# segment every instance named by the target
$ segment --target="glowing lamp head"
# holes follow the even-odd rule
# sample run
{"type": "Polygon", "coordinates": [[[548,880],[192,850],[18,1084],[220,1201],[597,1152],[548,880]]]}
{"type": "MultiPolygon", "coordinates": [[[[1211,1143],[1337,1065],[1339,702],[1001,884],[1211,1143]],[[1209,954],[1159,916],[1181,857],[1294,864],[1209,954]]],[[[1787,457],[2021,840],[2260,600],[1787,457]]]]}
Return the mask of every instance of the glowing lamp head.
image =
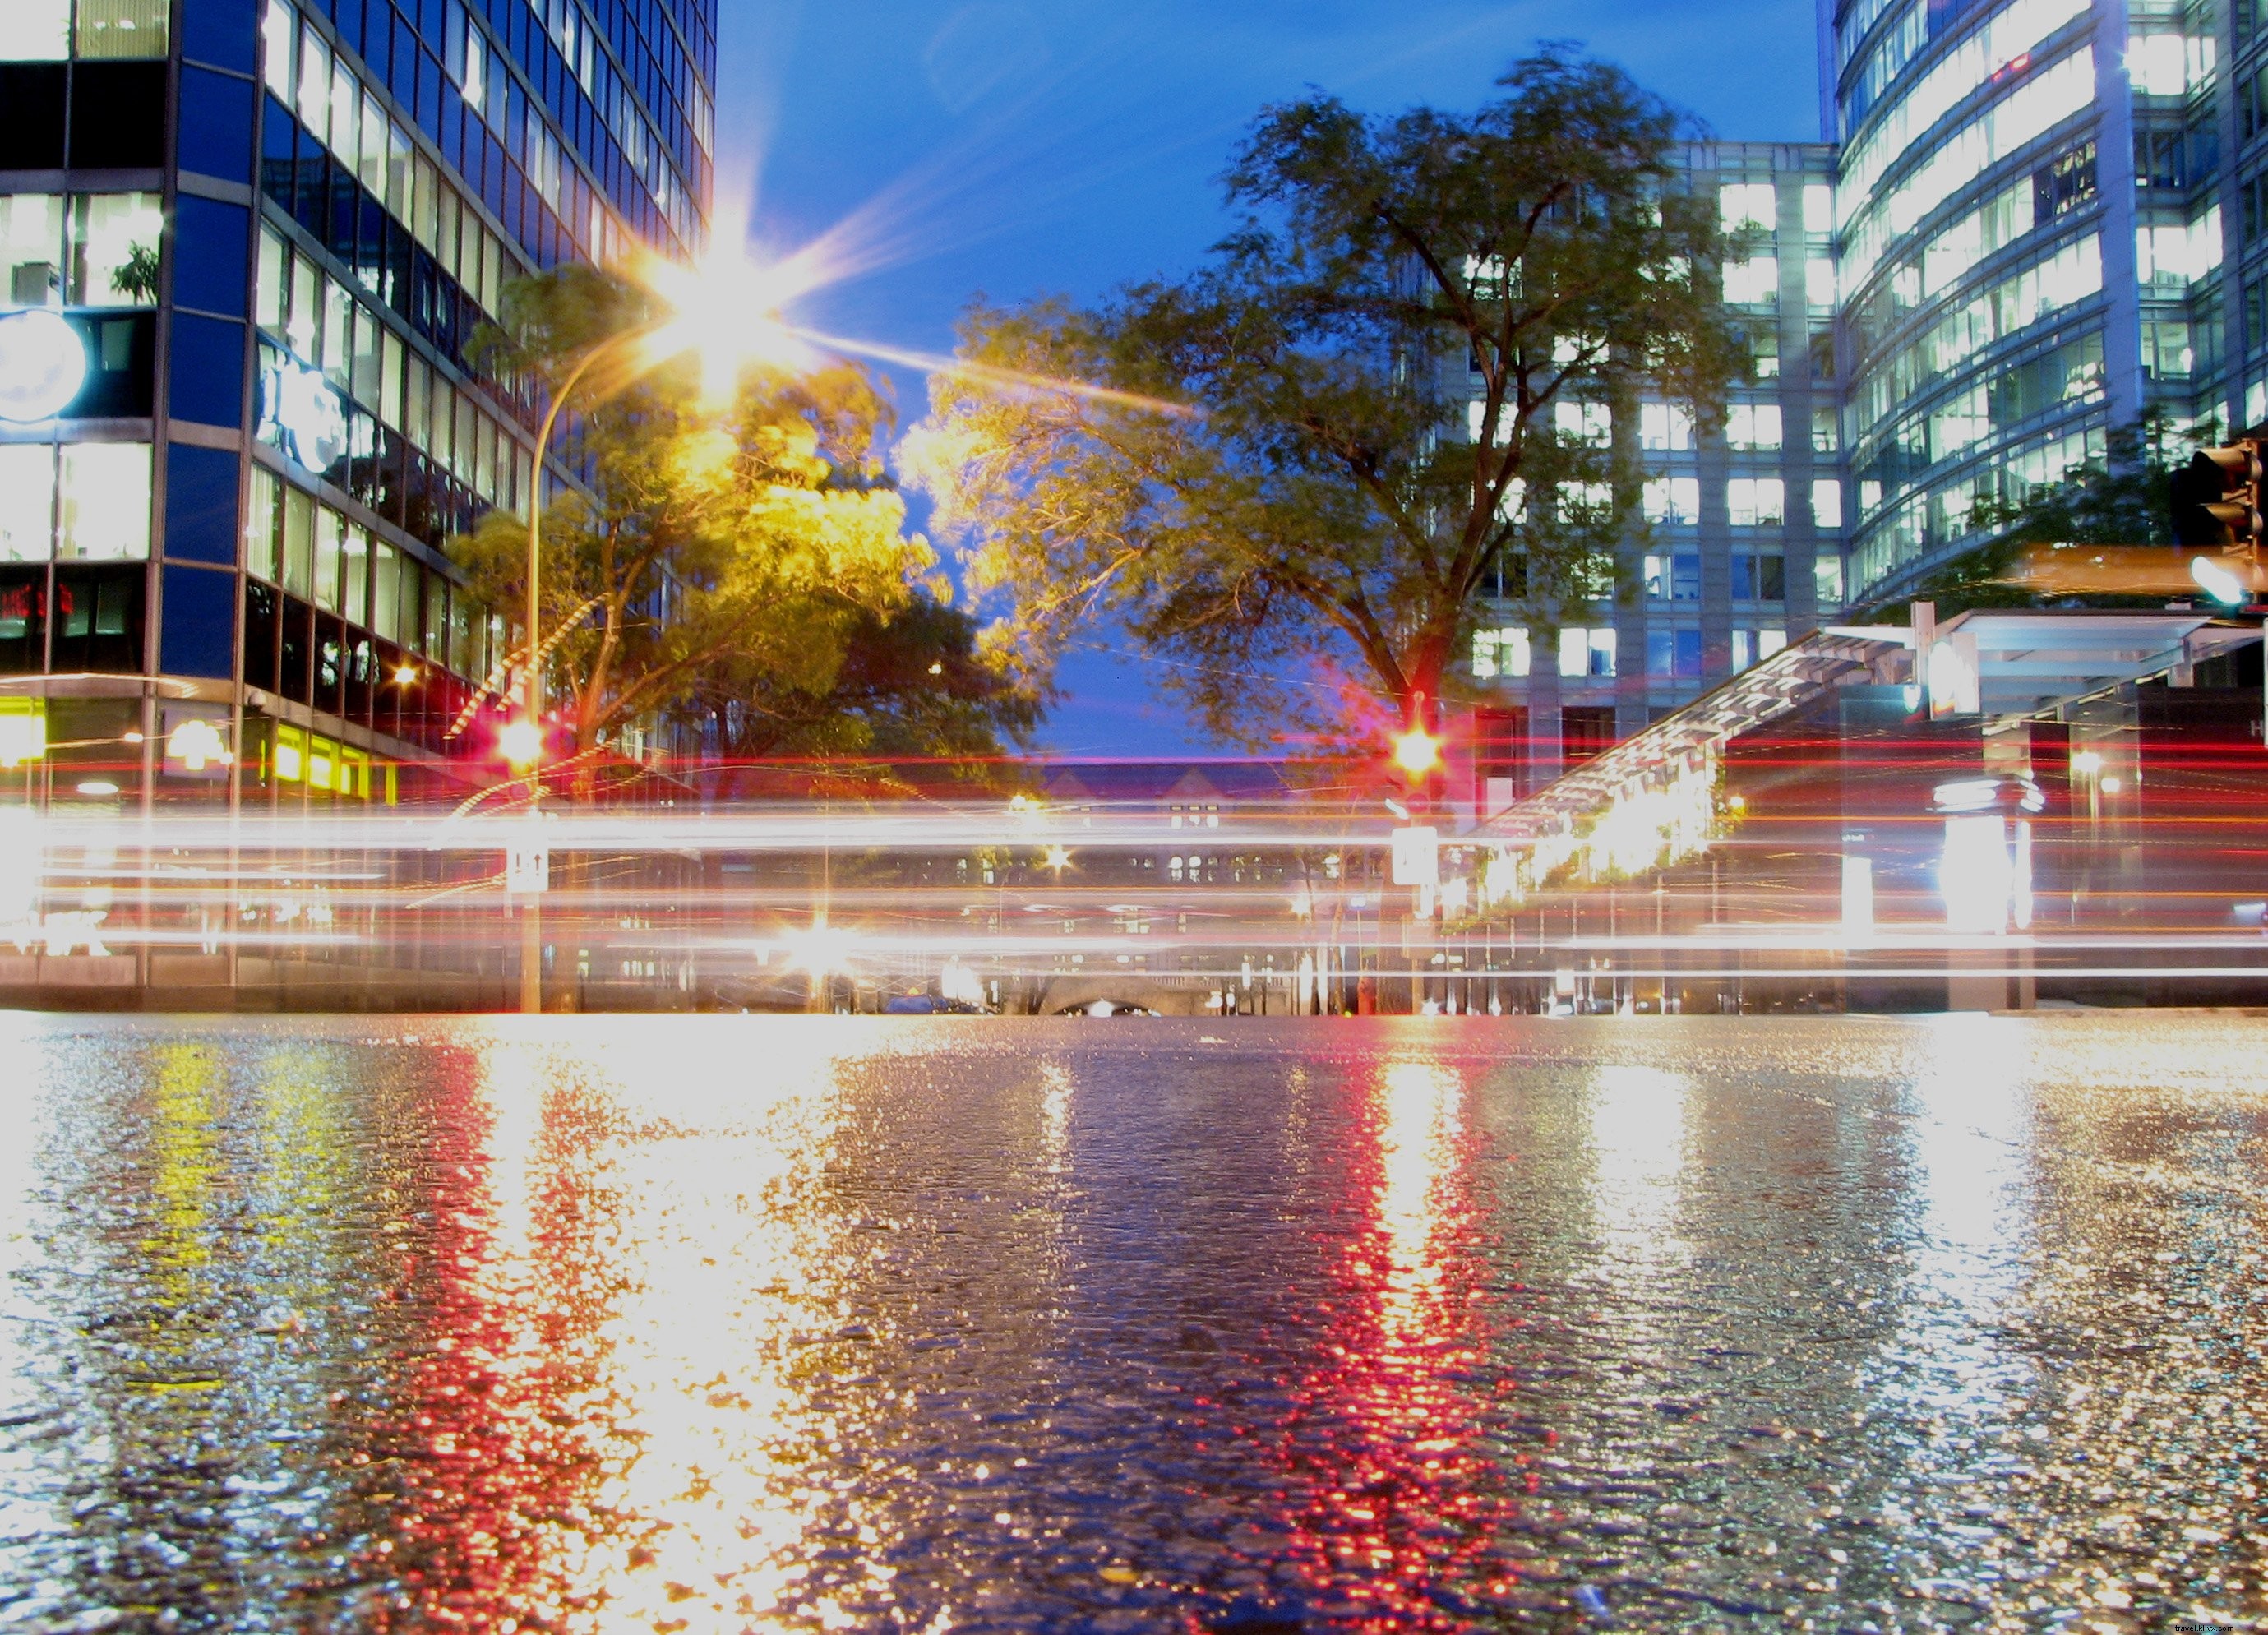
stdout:
{"type": "Polygon", "coordinates": [[[511,721],[501,729],[497,737],[497,748],[508,763],[517,770],[525,770],[535,765],[543,755],[544,735],[540,724],[522,717],[511,721]]]}
{"type": "Polygon", "coordinates": [[[2241,606],[2246,599],[2247,588],[2243,581],[2227,567],[2209,557],[2198,556],[2190,563],[2192,578],[2214,600],[2231,606],[2241,606]]]}

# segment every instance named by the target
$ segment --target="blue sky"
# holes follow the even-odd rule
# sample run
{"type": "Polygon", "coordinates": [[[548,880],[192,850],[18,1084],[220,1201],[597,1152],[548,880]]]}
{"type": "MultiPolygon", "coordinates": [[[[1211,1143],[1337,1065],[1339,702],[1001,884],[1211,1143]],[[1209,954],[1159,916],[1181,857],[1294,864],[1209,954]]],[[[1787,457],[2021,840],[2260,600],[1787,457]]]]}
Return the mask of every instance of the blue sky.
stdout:
{"type": "MultiPolygon", "coordinates": [[[[1540,39],[1577,39],[1730,139],[1811,140],[1819,129],[1812,0],[1532,0],[1506,6],[1469,0],[723,0],[719,75],[720,207],[744,200],[759,244],[785,248],[845,223],[862,264],[855,274],[800,305],[799,316],[836,332],[929,351],[950,351],[954,319],[976,294],[1000,303],[1051,292],[1090,298],[1123,282],[1194,266],[1225,227],[1214,178],[1257,108],[1315,86],[1381,112],[1419,102],[1468,107],[1484,99],[1501,68],[1540,39]]],[[[1152,666],[1104,635],[1063,672],[1068,693],[1043,740],[1066,755],[1167,755],[1209,748],[1171,707],[1151,699],[1152,666]]],[[[918,373],[895,374],[909,423],[926,406],[918,373]]]]}

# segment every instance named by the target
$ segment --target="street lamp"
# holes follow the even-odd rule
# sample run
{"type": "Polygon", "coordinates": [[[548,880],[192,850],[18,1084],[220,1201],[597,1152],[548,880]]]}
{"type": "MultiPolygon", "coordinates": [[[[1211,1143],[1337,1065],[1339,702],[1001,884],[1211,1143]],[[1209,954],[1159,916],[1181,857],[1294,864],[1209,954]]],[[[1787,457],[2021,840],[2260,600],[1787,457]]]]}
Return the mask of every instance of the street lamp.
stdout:
{"type": "MultiPolygon", "coordinates": [[[[528,504],[526,610],[526,658],[522,677],[521,714],[499,733],[499,749],[526,778],[529,822],[540,823],[544,744],[541,713],[545,651],[540,611],[541,528],[545,460],[562,412],[577,387],[604,361],[628,360],[627,379],[678,357],[695,353],[703,362],[704,396],[721,401],[743,365],[763,358],[786,365],[799,361],[803,354],[781,327],[776,311],[789,286],[745,263],[712,261],[692,269],[652,259],[637,269],[638,279],[669,307],[668,316],[606,338],[585,350],[554,391],[534,442],[528,504]]],[[[520,1009],[529,1013],[541,1012],[541,872],[534,873],[522,918],[520,1009]]]]}

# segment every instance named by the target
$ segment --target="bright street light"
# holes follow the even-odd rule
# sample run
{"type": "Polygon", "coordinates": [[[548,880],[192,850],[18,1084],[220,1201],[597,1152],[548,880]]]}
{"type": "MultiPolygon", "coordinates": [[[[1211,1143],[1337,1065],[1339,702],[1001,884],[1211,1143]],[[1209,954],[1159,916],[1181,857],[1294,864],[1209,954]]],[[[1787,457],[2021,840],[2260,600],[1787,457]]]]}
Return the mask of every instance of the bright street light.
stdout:
{"type": "Polygon", "coordinates": [[[2243,582],[2233,572],[2211,558],[2200,556],[2193,559],[2191,564],[2191,578],[2213,600],[2230,606],[2241,606],[2247,600],[2248,591],[2243,582]]]}
{"type": "MultiPolygon", "coordinates": [[[[802,360],[800,349],[789,339],[777,315],[780,302],[799,290],[775,272],[769,276],[748,262],[712,257],[695,269],[649,258],[636,270],[639,280],[670,309],[666,318],[609,336],[586,350],[555,388],[534,442],[528,504],[526,613],[526,659],[522,675],[522,718],[504,729],[498,741],[511,764],[526,778],[530,812],[539,809],[542,795],[541,720],[545,649],[541,611],[541,551],[545,461],[560,416],[577,387],[601,361],[627,359],[633,378],[690,351],[703,363],[704,394],[716,402],[727,398],[741,366],[764,360],[787,366],[802,360]]],[[[533,900],[522,913],[521,1009],[537,1014],[542,1010],[541,910],[533,900]]]]}

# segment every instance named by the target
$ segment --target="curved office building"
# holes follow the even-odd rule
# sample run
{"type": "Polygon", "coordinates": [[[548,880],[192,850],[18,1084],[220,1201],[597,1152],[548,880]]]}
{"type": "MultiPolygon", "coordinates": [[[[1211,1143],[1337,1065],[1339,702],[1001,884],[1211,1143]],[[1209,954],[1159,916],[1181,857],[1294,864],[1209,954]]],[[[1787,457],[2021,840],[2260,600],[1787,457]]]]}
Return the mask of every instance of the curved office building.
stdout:
{"type": "Polygon", "coordinates": [[[2176,424],[2245,412],[2229,362],[2237,320],[2225,274],[2224,160],[2243,138],[2229,71],[2236,43],[2227,6],[2211,0],[1821,0],[1826,117],[1841,146],[1837,196],[1850,513],[1849,589],[1853,600],[1892,598],[1972,541],[1969,514],[1979,499],[2012,499],[2106,452],[2110,433],[2157,408],[2176,424]]]}
{"type": "Polygon", "coordinates": [[[0,764],[8,797],[96,811],[228,795],[247,806],[386,802],[422,784],[453,799],[477,748],[448,730],[512,634],[504,617],[480,605],[441,547],[484,510],[527,504],[536,403],[480,370],[467,344],[512,276],[645,244],[683,256],[702,245],[711,188],[717,0],[0,0],[0,764]]]}

